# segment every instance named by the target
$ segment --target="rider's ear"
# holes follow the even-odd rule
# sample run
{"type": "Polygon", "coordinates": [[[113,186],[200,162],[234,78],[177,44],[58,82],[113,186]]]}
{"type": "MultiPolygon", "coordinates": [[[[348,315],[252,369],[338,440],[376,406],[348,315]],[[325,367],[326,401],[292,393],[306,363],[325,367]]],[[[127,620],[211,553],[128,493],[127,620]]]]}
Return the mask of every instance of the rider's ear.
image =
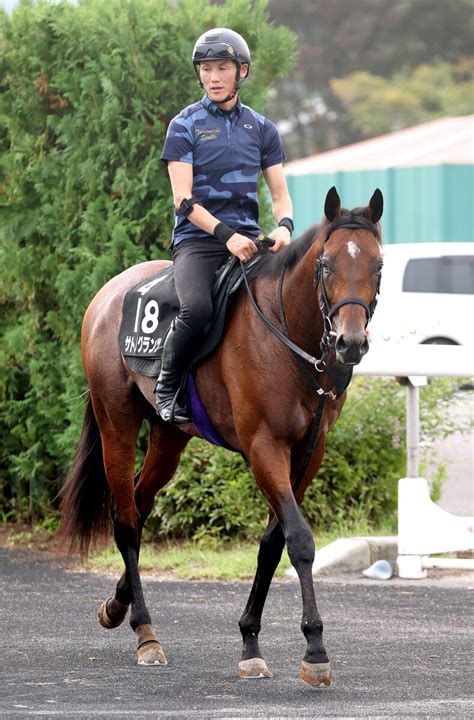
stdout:
{"type": "Polygon", "coordinates": [[[325,202],[324,211],[326,218],[331,222],[340,215],[341,203],[340,198],[334,185],[330,189],[327,194],[325,202]]]}
{"type": "Polygon", "coordinates": [[[374,223],[378,222],[382,216],[383,212],[383,206],[384,204],[382,192],[377,188],[369,202],[368,209],[368,216],[370,220],[374,223]]]}

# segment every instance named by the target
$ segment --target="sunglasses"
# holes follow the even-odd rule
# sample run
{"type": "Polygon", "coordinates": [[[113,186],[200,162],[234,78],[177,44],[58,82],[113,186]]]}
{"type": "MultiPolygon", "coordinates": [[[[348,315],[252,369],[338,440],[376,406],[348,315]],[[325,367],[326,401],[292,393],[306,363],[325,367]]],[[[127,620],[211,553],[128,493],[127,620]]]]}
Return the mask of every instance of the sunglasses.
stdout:
{"type": "Polygon", "coordinates": [[[222,59],[226,58],[227,59],[236,57],[236,52],[233,47],[225,43],[216,43],[211,47],[206,47],[196,48],[193,60],[215,59],[217,58],[222,59]]]}

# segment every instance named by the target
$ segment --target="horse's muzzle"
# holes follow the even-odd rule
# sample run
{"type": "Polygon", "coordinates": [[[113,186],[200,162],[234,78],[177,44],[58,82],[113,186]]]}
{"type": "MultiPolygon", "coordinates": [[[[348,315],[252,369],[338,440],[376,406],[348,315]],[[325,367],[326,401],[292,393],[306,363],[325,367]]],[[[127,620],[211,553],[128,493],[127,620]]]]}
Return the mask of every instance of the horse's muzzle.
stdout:
{"type": "Polygon", "coordinates": [[[363,356],[368,352],[369,346],[366,334],[358,334],[343,333],[338,336],[335,344],[336,358],[338,362],[347,365],[355,365],[359,364],[363,356]]]}

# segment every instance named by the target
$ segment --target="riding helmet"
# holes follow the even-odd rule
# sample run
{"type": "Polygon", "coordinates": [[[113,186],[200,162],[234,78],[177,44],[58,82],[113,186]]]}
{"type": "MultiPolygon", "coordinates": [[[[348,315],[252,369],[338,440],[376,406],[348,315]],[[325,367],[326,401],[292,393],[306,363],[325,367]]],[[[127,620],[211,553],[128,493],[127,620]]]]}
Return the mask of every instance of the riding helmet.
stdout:
{"type": "Polygon", "coordinates": [[[251,57],[249,48],[244,38],[232,29],[224,28],[215,28],[207,31],[198,38],[193,49],[192,60],[198,77],[198,65],[205,60],[231,59],[237,66],[238,85],[249,76],[249,70],[245,78],[240,78],[240,68],[242,64],[247,64],[250,70],[251,57]]]}

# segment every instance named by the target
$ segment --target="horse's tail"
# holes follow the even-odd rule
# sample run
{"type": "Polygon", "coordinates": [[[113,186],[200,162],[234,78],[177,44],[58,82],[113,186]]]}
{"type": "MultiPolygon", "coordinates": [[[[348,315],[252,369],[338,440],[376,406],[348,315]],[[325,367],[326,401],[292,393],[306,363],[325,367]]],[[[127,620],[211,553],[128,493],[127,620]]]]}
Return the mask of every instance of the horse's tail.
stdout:
{"type": "Polygon", "coordinates": [[[71,553],[79,551],[82,558],[86,558],[92,545],[98,538],[107,536],[110,518],[110,493],[104,466],[102,447],[99,429],[94,413],[90,393],[87,397],[82,431],[72,468],[60,491],[62,498],[60,507],[61,515],[61,525],[59,535],[59,546],[71,553]]]}

